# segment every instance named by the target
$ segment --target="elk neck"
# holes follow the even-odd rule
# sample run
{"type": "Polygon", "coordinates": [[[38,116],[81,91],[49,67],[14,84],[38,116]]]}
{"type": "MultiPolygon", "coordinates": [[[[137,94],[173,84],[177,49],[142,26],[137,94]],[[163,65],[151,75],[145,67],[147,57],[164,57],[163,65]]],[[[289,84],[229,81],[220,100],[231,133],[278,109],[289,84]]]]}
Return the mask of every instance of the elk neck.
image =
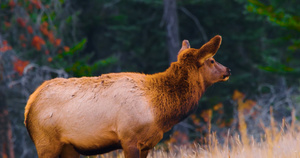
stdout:
{"type": "Polygon", "coordinates": [[[170,130],[174,125],[178,123],[184,119],[196,109],[198,102],[202,95],[205,91],[207,87],[203,79],[203,77],[196,72],[196,68],[189,67],[178,63],[179,62],[175,62],[164,72],[146,76],[146,92],[150,98],[150,102],[153,107],[155,115],[156,121],[159,127],[166,131],[170,130]]]}

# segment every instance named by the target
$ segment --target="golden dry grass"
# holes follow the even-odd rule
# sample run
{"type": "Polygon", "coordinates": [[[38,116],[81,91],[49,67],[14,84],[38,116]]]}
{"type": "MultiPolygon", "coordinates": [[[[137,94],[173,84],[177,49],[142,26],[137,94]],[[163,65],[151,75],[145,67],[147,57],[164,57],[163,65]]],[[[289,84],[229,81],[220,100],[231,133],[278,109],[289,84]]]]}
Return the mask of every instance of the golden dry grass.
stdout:
{"type": "MultiPolygon", "coordinates": [[[[257,141],[252,137],[247,137],[247,144],[242,141],[246,137],[237,135],[235,136],[229,136],[225,139],[225,143],[221,145],[213,134],[209,136],[210,142],[208,145],[193,144],[182,146],[168,146],[168,148],[160,147],[155,148],[149,153],[148,158],[300,158],[300,134],[299,130],[295,130],[290,126],[285,126],[286,131],[284,131],[282,127],[280,131],[278,131],[274,128],[265,128],[265,134],[261,136],[261,139],[257,141]]],[[[115,157],[120,158],[124,158],[122,151],[121,151],[96,156],[93,158],[113,158],[115,157]]]]}
{"type": "Polygon", "coordinates": [[[267,138],[269,136],[265,136],[265,140],[258,142],[253,139],[250,139],[249,144],[244,144],[240,140],[239,136],[232,137],[228,139],[227,143],[223,145],[219,145],[216,139],[212,138],[212,144],[207,147],[205,147],[198,145],[193,145],[178,147],[171,147],[169,152],[164,151],[156,149],[150,153],[149,157],[157,158],[158,157],[164,157],[169,158],[173,157],[180,158],[197,158],[201,157],[206,158],[300,158],[300,133],[289,132],[287,133],[283,134],[278,137],[273,139],[267,138]]]}

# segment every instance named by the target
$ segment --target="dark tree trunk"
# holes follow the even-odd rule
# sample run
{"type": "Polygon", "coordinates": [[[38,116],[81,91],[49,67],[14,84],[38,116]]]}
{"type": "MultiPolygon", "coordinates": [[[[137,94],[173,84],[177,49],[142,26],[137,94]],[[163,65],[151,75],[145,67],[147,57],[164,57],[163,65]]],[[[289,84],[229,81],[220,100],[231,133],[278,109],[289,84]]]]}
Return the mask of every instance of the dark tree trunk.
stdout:
{"type": "Polygon", "coordinates": [[[14,158],[14,154],[12,136],[12,132],[10,123],[8,117],[8,112],[4,93],[0,91],[0,157],[7,158],[14,158]]]}
{"type": "MultiPolygon", "coordinates": [[[[180,49],[180,45],[181,43],[179,37],[179,28],[177,12],[177,7],[176,0],[164,0],[164,11],[163,20],[164,20],[167,33],[167,42],[169,57],[169,61],[170,63],[176,61],[177,61],[177,56],[180,49]]],[[[173,130],[178,131],[180,131],[186,134],[188,134],[188,128],[185,126],[188,125],[187,120],[187,119],[174,126],[173,130]]]]}
{"type": "Polygon", "coordinates": [[[176,0],[164,0],[164,12],[163,19],[165,23],[167,34],[167,40],[169,57],[169,61],[170,63],[176,61],[177,59],[177,54],[180,48],[179,31],[178,18],[177,13],[177,9],[176,0]]]}

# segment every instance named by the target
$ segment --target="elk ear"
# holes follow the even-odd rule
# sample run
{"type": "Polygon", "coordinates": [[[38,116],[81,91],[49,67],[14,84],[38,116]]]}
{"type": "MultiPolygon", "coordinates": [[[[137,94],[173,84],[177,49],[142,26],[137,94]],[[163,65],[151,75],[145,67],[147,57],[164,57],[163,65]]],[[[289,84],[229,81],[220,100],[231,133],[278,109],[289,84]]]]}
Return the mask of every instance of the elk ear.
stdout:
{"type": "Polygon", "coordinates": [[[216,36],[212,38],[209,42],[205,43],[202,47],[195,52],[197,57],[200,61],[201,64],[204,63],[205,60],[214,56],[218,50],[221,44],[222,38],[220,35],[216,35],[216,36]]]}
{"type": "Polygon", "coordinates": [[[178,53],[178,54],[184,50],[189,49],[190,48],[190,44],[188,40],[183,40],[182,42],[182,46],[178,53]]]}

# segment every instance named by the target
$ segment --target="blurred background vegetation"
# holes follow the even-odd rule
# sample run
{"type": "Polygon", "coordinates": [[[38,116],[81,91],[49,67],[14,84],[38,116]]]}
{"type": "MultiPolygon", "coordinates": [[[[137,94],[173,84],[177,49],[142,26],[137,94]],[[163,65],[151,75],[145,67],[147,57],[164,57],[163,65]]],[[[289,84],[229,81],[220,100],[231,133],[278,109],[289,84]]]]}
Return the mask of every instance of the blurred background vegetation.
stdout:
{"type": "Polygon", "coordinates": [[[284,118],[288,121],[292,121],[293,115],[298,119],[300,107],[299,85],[300,78],[300,2],[296,0],[285,1],[279,0],[155,0],[91,0],[87,1],[73,0],[0,0],[0,156],[5,157],[36,157],[35,149],[23,124],[23,115],[26,102],[30,94],[45,80],[57,77],[99,76],[104,73],[115,72],[138,72],[150,74],[163,71],[175,60],[182,40],[188,38],[193,48],[199,48],[212,37],[218,34],[223,37],[221,48],[215,57],[217,61],[228,67],[232,70],[232,75],[229,81],[225,83],[218,83],[210,87],[199,103],[198,111],[189,118],[178,125],[165,136],[162,143],[172,143],[183,144],[189,142],[203,143],[203,139],[210,130],[215,130],[221,136],[226,135],[229,127],[232,133],[238,132],[238,116],[237,112],[243,110],[249,133],[254,136],[260,133],[259,122],[263,121],[267,125],[270,121],[269,115],[271,108],[275,119],[279,122],[284,118]],[[236,107],[242,105],[242,109],[236,107]]]}

